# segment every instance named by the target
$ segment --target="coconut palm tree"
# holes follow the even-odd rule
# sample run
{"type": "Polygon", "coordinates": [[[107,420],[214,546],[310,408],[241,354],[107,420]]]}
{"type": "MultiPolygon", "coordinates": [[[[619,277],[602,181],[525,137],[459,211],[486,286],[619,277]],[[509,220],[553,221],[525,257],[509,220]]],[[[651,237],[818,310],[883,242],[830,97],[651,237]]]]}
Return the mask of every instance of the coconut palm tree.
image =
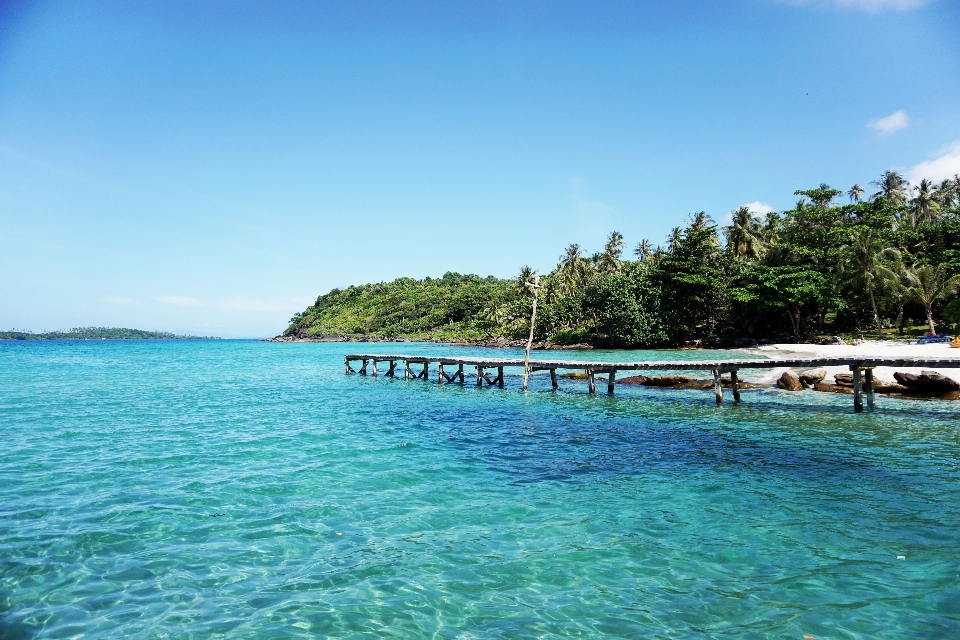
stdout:
{"type": "Polygon", "coordinates": [[[515,288],[517,292],[521,297],[532,296],[532,293],[530,289],[526,284],[531,281],[536,271],[531,269],[528,265],[524,265],[521,270],[515,281],[515,288]]]}
{"type": "Polygon", "coordinates": [[[612,274],[619,273],[621,264],[621,258],[624,246],[623,237],[618,231],[612,231],[602,253],[598,257],[597,263],[601,271],[605,273],[612,274]]]}
{"type": "Polygon", "coordinates": [[[727,243],[727,250],[735,257],[749,256],[755,258],[760,258],[764,252],[763,229],[748,207],[742,206],[732,212],[732,224],[724,230],[726,235],[727,243]]]}
{"type": "Polygon", "coordinates": [[[563,287],[566,291],[568,295],[572,295],[579,288],[583,281],[587,270],[587,265],[583,257],[581,247],[577,244],[570,244],[563,255],[559,257],[560,262],[557,269],[559,278],[563,287]]]}
{"type": "Polygon", "coordinates": [[[932,311],[933,305],[940,300],[954,294],[960,287],[960,274],[948,277],[948,266],[944,264],[934,265],[922,265],[907,270],[908,290],[912,297],[924,307],[930,332],[935,334],[935,326],[932,311]]]}
{"type": "Polygon", "coordinates": [[[896,320],[898,332],[901,336],[904,332],[904,309],[906,302],[912,297],[909,290],[910,284],[908,273],[901,256],[900,258],[877,265],[877,274],[879,278],[879,282],[885,293],[895,304],[897,308],[897,315],[896,320]]]}
{"type": "Polygon", "coordinates": [[[861,201],[864,193],[864,189],[858,184],[853,184],[847,192],[846,194],[849,198],[851,202],[856,203],[861,201]]]}
{"type": "Polygon", "coordinates": [[[953,207],[956,203],[960,203],[960,177],[955,176],[955,180],[947,179],[943,180],[937,187],[935,194],[935,198],[942,209],[948,209],[953,207]]]}
{"type": "Polygon", "coordinates": [[[853,235],[850,243],[844,247],[844,255],[845,259],[844,270],[845,279],[843,284],[857,288],[862,287],[868,292],[879,339],[883,338],[882,330],[876,304],[874,291],[877,278],[877,267],[885,261],[895,260],[899,258],[899,252],[895,249],[886,247],[873,229],[865,229],[853,235]]]}
{"type": "Polygon", "coordinates": [[[673,227],[668,237],[668,250],[671,251],[675,250],[679,245],[682,239],[682,232],[680,227],[673,227]]]}
{"type": "Polygon", "coordinates": [[[872,183],[878,187],[878,191],[874,195],[874,197],[882,197],[895,206],[900,206],[906,203],[908,196],[908,182],[903,176],[895,171],[888,170],[883,173],[878,180],[872,183]]]}
{"type": "Polygon", "coordinates": [[[648,240],[644,237],[634,250],[634,254],[640,262],[646,262],[652,255],[653,250],[648,240]]]}
{"type": "Polygon", "coordinates": [[[914,187],[916,195],[912,201],[913,213],[916,220],[930,224],[932,224],[938,217],[940,206],[936,196],[934,184],[930,180],[923,178],[918,186],[914,187]]]}

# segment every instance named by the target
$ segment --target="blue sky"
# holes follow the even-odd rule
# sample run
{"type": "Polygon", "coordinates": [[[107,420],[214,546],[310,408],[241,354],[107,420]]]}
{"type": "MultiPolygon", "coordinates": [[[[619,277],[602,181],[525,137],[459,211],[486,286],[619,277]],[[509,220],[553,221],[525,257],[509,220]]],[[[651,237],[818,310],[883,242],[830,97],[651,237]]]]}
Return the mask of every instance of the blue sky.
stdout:
{"type": "Polygon", "coordinates": [[[45,330],[97,324],[237,337],[276,335],[291,315],[331,288],[401,277],[441,276],[446,270],[509,277],[525,264],[546,272],[571,241],[597,251],[611,229],[622,232],[631,247],[645,237],[657,243],[693,211],[705,210],[719,221],[740,204],[789,208],[795,189],[868,183],[888,168],[937,178],[960,169],[960,4],[952,0],[732,1],[728,2],[277,3],[135,2],[0,3],[0,310],[0,328],[45,330]]]}

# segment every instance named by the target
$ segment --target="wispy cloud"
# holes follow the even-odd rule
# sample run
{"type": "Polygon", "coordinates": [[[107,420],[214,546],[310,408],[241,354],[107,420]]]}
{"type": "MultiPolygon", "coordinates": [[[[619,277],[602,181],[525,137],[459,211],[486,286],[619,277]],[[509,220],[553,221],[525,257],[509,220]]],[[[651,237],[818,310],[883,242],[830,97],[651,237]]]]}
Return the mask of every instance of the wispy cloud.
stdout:
{"type": "Polygon", "coordinates": [[[960,175],[960,139],[945,147],[936,158],[917,164],[906,171],[906,176],[911,183],[917,184],[924,178],[937,182],[954,177],[954,175],[960,175]]]}
{"type": "Polygon", "coordinates": [[[157,296],[153,298],[161,303],[183,307],[196,307],[243,311],[286,311],[292,308],[301,308],[313,302],[314,298],[310,296],[288,296],[273,298],[269,300],[250,299],[238,297],[214,300],[209,300],[185,296],[157,296]]]}
{"type": "Polygon", "coordinates": [[[895,11],[904,11],[918,8],[931,3],[936,0],[782,0],[787,4],[798,6],[811,6],[817,8],[835,8],[846,9],[871,13],[877,13],[890,10],[895,11]]]}
{"type": "Polygon", "coordinates": [[[905,128],[909,125],[909,118],[904,110],[899,110],[885,117],[872,120],[868,123],[868,127],[882,135],[888,135],[905,128]]]}
{"type": "Polygon", "coordinates": [[[744,205],[756,216],[763,216],[776,210],[773,207],[766,203],[758,201],[754,201],[744,205]]]}
{"type": "Polygon", "coordinates": [[[124,305],[141,305],[142,303],[138,300],[134,298],[126,297],[115,297],[110,296],[102,298],[105,301],[113,304],[124,305]]]}

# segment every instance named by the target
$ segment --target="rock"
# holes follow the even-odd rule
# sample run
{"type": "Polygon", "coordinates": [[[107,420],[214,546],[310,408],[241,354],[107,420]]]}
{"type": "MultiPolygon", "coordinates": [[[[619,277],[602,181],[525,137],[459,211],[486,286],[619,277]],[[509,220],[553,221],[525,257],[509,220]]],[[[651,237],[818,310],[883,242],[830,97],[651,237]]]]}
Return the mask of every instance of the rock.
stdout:
{"type": "Polygon", "coordinates": [[[627,377],[617,380],[617,384],[623,384],[644,385],[647,381],[647,377],[642,375],[635,376],[627,377]]]}
{"type": "Polygon", "coordinates": [[[651,386],[673,386],[683,384],[688,384],[696,382],[696,378],[690,376],[676,375],[667,375],[669,376],[647,377],[644,384],[651,386]]]}
{"type": "Polygon", "coordinates": [[[588,374],[584,372],[572,372],[568,373],[560,374],[560,378],[580,380],[584,380],[588,378],[588,374]]]}
{"type": "Polygon", "coordinates": [[[820,382],[814,385],[814,390],[822,392],[828,392],[853,394],[852,387],[820,382]]]}
{"type": "Polygon", "coordinates": [[[900,385],[907,387],[912,390],[935,396],[946,394],[960,390],[960,383],[948,377],[942,375],[934,371],[922,371],[920,375],[911,373],[895,372],[894,377],[900,385]]]}
{"type": "Polygon", "coordinates": [[[853,388],[853,373],[842,373],[840,374],[835,374],[834,378],[837,385],[842,386],[853,388]]]}
{"type": "Polygon", "coordinates": [[[827,375],[827,371],[822,368],[817,369],[812,369],[801,372],[798,377],[801,384],[805,387],[812,387],[817,383],[822,382],[827,375]]]}
{"type": "Polygon", "coordinates": [[[793,391],[798,391],[803,389],[803,385],[801,383],[798,374],[791,370],[786,370],[777,381],[777,386],[784,390],[793,391]]]}

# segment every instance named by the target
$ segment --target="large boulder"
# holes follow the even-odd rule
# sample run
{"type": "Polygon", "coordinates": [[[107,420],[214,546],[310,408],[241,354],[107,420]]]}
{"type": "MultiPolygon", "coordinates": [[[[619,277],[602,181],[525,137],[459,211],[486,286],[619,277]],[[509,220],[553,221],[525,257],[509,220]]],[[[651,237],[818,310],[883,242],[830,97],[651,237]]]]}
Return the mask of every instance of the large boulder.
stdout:
{"type": "Polygon", "coordinates": [[[841,373],[839,374],[835,374],[834,379],[836,385],[848,387],[852,388],[853,384],[853,373],[841,373]]]}
{"type": "Polygon", "coordinates": [[[820,368],[803,371],[798,376],[801,383],[804,387],[812,387],[816,384],[823,381],[827,374],[826,369],[820,368]]]}
{"type": "Polygon", "coordinates": [[[797,373],[791,370],[786,370],[777,381],[777,386],[784,390],[793,391],[799,391],[803,389],[803,386],[797,373]]]}
{"type": "Polygon", "coordinates": [[[894,372],[894,377],[899,384],[912,390],[918,391],[927,394],[937,396],[954,392],[960,391],[960,383],[952,379],[934,371],[922,371],[919,375],[911,373],[899,372],[894,372]]]}

